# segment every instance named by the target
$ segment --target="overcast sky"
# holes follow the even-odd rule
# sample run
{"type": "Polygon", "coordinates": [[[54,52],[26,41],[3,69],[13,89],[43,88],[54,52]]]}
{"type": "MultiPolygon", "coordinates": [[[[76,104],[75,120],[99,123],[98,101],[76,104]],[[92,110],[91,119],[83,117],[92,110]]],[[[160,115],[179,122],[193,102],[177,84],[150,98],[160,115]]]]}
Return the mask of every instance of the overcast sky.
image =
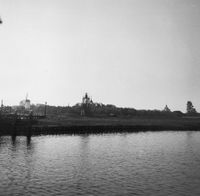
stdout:
{"type": "Polygon", "coordinates": [[[200,110],[200,0],[194,0],[0,0],[0,13],[3,23],[0,27],[0,97],[6,105],[17,105],[20,100],[24,99],[27,92],[32,103],[42,103],[46,101],[52,105],[72,105],[80,101],[84,93],[88,92],[92,97],[94,101],[126,107],[133,107],[137,109],[163,109],[166,103],[171,110],[180,110],[185,111],[187,101],[191,100],[198,111],[200,110]]]}

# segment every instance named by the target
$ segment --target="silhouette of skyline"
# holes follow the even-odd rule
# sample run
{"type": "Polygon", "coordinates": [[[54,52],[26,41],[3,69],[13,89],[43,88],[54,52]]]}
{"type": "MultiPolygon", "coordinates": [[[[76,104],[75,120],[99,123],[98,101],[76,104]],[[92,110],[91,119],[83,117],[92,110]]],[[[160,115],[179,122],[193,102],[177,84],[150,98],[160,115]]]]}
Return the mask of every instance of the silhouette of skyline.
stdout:
{"type": "Polygon", "coordinates": [[[197,110],[200,110],[199,72],[200,50],[200,42],[198,36],[200,32],[200,2],[196,0],[176,0],[172,1],[164,0],[78,0],[46,0],[36,1],[32,0],[0,1],[0,16],[3,22],[0,26],[0,57],[1,71],[0,84],[1,94],[0,98],[4,100],[6,105],[17,105],[28,91],[31,101],[35,103],[42,103],[46,101],[51,105],[72,105],[80,101],[83,94],[87,91],[93,99],[103,103],[139,109],[162,109],[166,104],[173,110],[185,111],[186,101],[191,100],[197,110]]]}

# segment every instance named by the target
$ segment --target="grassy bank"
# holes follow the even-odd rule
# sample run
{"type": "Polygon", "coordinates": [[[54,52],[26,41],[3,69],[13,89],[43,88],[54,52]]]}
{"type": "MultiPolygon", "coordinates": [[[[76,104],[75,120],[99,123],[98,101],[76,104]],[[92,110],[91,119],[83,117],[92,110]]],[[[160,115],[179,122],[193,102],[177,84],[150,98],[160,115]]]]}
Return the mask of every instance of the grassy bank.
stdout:
{"type": "Polygon", "coordinates": [[[115,117],[109,118],[99,118],[81,117],[77,118],[71,117],[67,118],[50,118],[42,119],[38,121],[38,125],[45,126],[49,125],[62,126],[137,126],[175,126],[179,127],[188,126],[195,126],[200,127],[200,118],[191,117],[175,118],[144,118],[140,117],[136,118],[119,118],[115,117]]]}
{"type": "Polygon", "coordinates": [[[175,130],[200,130],[200,118],[175,118],[171,119],[161,118],[91,118],[85,117],[83,118],[71,118],[65,119],[59,118],[61,119],[45,119],[39,120],[38,124],[33,127],[33,131],[36,135],[43,134],[68,134],[101,133],[124,132],[152,131],[175,130]]]}
{"type": "Polygon", "coordinates": [[[111,133],[116,132],[120,133],[127,132],[152,131],[177,130],[179,131],[184,130],[188,131],[189,130],[200,130],[200,118],[191,117],[173,118],[122,118],[112,117],[104,118],[74,117],[62,118],[58,117],[50,118],[49,117],[45,119],[39,119],[36,124],[33,124],[31,128],[28,126],[22,124],[14,129],[11,128],[7,130],[3,128],[0,132],[1,135],[38,135],[45,134],[43,135],[50,134],[88,134],[92,133],[96,134],[103,133],[111,133]]]}

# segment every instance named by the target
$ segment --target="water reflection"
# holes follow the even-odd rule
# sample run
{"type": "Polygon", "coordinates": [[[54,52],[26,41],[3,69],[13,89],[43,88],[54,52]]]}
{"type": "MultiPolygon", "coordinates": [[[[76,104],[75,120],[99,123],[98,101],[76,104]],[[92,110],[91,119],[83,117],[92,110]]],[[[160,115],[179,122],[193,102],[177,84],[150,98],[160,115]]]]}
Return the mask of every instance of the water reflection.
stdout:
{"type": "Polygon", "coordinates": [[[199,144],[200,144],[199,140],[196,140],[196,136],[195,132],[187,131],[185,137],[185,141],[186,149],[188,152],[187,154],[189,155],[188,159],[194,159],[200,163],[200,148],[199,144]]]}
{"type": "Polygon", "coordinates": [[[82,166],[80,168],[82,169],[84,167],[84,163],[86,159],[87,160],[89,149],[90,136],[86,134],[82,135],[80,137],[80,160],[81,158],[80,163],[82,166]]]}
{"type": "Polygon", "coordinates": [[[90,136],[87,134],[82,134],[84,135],[80,135],[80,148],[84,151],[86,151],[84,150],[88,148],[88,146],[90,140],[90,136]]]}
{"type": "Polygon", "coordinates": [[[14,147],[16,147],[16,135],[12,135],[11,138],[13,148],[14,147]]]}
{"type": "MultiPolygon", "coordinates": [[[[31,139],[32,141],[31,136],[23,137],[13,135],[13,136],[10,137],[11,143],[11,147],[12,151],[16,151],[19,146],[19,148],[22,147],[26,146],[29,151],[33,149],[33,145],[31,139]],[[24,145],[25,144],[27,145],[24,145]]],[[[3,144],[3,139],[0,140],[0,146],[2,142],[3,144]]]]}
{"type": "Polygon", "coordinates": [[[0,152],[1,154],[3,140],[3,138],[0,134],[0,152]]]}
{"type": "Polygon", "coordinates": [[[27,136],[26,139],[27,149],[31,149],[31,136],[27,136]]]}

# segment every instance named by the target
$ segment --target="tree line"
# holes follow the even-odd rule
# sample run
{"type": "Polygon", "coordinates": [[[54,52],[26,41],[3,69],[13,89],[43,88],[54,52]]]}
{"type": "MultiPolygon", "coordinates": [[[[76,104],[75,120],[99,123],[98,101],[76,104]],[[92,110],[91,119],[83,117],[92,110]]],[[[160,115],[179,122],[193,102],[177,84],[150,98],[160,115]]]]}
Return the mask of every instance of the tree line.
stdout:
{"type": "MultiPolygon", "coordinates": [[[[169,118],[174,117],[193,116],[198,115],[198,114],[191,101],[188,101],[186,107],[186,113],[184,113],[180,111],[171,111],[165,107],[165,109],[161,110],[137,110],[133,108],[124,107],[115,107],[117,106],[111,104],[93,103],[89,104],[86,108],[83,104],[79,103],[73,106],[53,106],[47,105],[47,114],[51,116],[72,116],[77,117],[81,116],[83,108],[85,110],[86,110],[82,116],[99,117],[150,117],[154,118],[158,117],[169,118]]],[[[44,105],[37,106],[33,105],[31,107],[32,112],[38,114],[42,114],[44,111],[44,105]]]]}
{"type": "MultiPolygon", "coordinates": [[[[175,117],[192,116],[196,116],[200,115],[196,110],[191,101],[188,101],[186,105],[186,113],[184,113],[180,111],[172,111],[168,108],[167,104],[163,110],[137,110],[133,108],[124,107],[118,107],[114,105],[110,104],[95,103],[91,101],[90,101],[86,103],[78,103],[72,106],[55,106],[47,105],[47,115],[49,116],[78,117],[82,116],[97,117],[131,117],[149,117],[154,118],[159,117],[168,118],[175,117]]],[[[42,115],[44,114],[45,106],[44,104],[36,105],[32,104],[31,107],[31,111],[36,115],[42,115]]],[[[1,112],[3,113],[8,112],[6,113],[16,112],[16,110],[9,106],[3,106],[5,107],[1,108],[1,112]]],[[[24,111],[24,110],[21,106],[17,109],[19,113],[24,111]]],[[[24,112],[28,112],[30,111],[26,111],[24,112]]]]}

